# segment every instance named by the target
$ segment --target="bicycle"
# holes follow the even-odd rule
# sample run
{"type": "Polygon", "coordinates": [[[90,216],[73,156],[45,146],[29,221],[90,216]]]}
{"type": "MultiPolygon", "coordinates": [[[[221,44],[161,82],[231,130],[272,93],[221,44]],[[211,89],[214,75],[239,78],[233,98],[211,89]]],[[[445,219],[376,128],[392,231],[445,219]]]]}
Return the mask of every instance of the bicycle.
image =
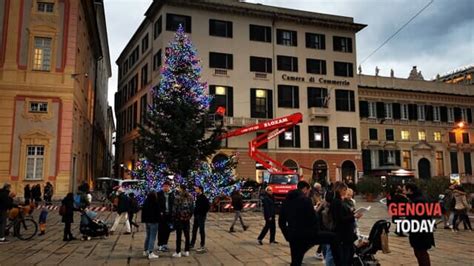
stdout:
{"type": "Polygon", "coordinates": [[[34,219],[30,216],[24,216],[23,207],[19,206],[19,211],[17,216],[12,220],[9,219],[9,223],[7,225],[5,229],[5,235],[9,235],[10,228],[13,228],[13,236],[15,236],[21,240],[29,240],[37,234],[38,229],[38,225],[34,219]]]}

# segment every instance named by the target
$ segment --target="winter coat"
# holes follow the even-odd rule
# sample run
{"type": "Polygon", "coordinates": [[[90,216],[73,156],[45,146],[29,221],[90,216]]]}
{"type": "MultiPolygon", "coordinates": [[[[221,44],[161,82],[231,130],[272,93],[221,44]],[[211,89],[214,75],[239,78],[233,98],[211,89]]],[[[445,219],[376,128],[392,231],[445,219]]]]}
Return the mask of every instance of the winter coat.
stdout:
{"type": "Polygon", "coordinates": [[[243,208],[243,200],[242,195],[238,192],[233,192],[231,196],[232,201],[232,205],[234,209],[234,211],[241,211],[243,208]]]}
{"type": "MultiPolygon", "coordinates": [[[[418,233],[409,233],[409,240],[410,244],[414,249],[423,250],[427,250],[434,246],[435,246],[434,236],[433,233],[420,232],[418,233]]],[[[414,194],[408,195],[408,197],[412,203],[427,203],[428,201],[420,192],[414,194]]],[[[433,218],[426,215],[422,216],[414,216],[406,217],[410,220],[423,220],[433,218]]]]}
{"type": "Polygon", "coordinates": [[[455,204],[454,209],[457,210],[465,210],[465,209],[469,210],[471,207],[468,202],[467,200],[466,193],[461,191],[455,190],[454,192],[455,204]]]}
{"type": "Polygon", "coordinates": [[[26,187],[25,185],[24,190],[24,196],[25,200],[27,199],[31,199],[31,191],[30,187],[26,187]]]}
{"type": "Polygon", "coordinates": [[[454,210],[455,204],[455,200],[453,191],[451,189],[447,189],[444,194],[445,197],[443,199],[443,206],[444,210],[449,211],[450,211],[454,210]]]}
{"type": "Polygon", "coordinates": [[[41,198],[41,188],[38,186],[34,186],[31,190],[32,198],[35,200],[40,200],[41,198]]]}
{"type": "Polygon", "coordinates": [[[48,197],[53,195],[53,189],[52,185],[46,185],[44,188],[44,197],[48,197]]]}
{"type": "Polygon", "coordinates": [[[303,241],[314,241],[315,236],[319,229],[318,220],[310,198],[306,197],[302,191],[298,190],[291,190],[288,194],[285,200],[283,201],[279,216],[278,224],[286,240],[290,242],[303,241]]]}
{"type": "Polygon", "coordinates": [[[174,220],[177,221],[189,221],[191,218],[193,214],[194,210],[194,204],[192,196],[187,192],[183,192],[185,193],[180,193],[175,199],[172,211],[172,215],[174,220]]]}
{"type": "Polygon", "coordinates": [[[354,214],[350,208],[346,205],[338,194],[335,195],[337,196],[333,199],[329,210],[335,225],[335,232],[337,236],[339,241],[345,243],[350,243],[354,242],[357,238],[354,232],[355,220],[354,214]]]}
{"type": "Polygon", "coordinates": [[[262,201],[264,213],[264,217],[266,221],[270,220],[270,218],[275,219],[275,206],[274,199],[273,195],[268,195],[270,194],[266,193],[262,196],[262,201]]]}
{"type": "Polygon", "coordinates": [[[120,213],[129,212],[130,208],[130,200],[128,196],[127,196],[123,193],[122,193],[117,197],[119,197],[117,209],[117,213],[122,214],[120,213]]]}
{"type": "Polygon", "coordinates": [[[62,201],[62,205],[65,205],[65,213],[62,217],[62,222],[65,223],[72,223],[75,221],[73,220],[75,207],[74,206],[74,198],[69,198],[65,197],[62,201]]]}
{"type": "MultiPolygon", "coordinates": [[[[161,190],[157,193],[158,199],[158,200],[162,214],[165,214],[166,210],[166,201],[165,192],[161,190]]],[[[170,191],[168,198],[168,203],[169,213],[167,214],[171,214],[171,211],[172,213],[175,198],[174,194],[171,192],[170,191]]]]}
{"type": "Polygon", "coordinates": [[[0,211],[6,211],[12,208],[13,203],[13,199],[10,196],[10,190],[2,189],[0,189],[0,211]]]}
{"type": "Polygon", "coordinates": [[[160,220],[160,215],[161,211],[160,206],[158,201],[152,201],[148,199],[146,199],[142,207],[141,217],[142,221],[142,223],[158,223],[160,220]]]}
{"type": "Polygon", "coordinates": [[[210,203],[206,196],[203,194],[201,194],[197,196],[195,205],[194,214],[200,216],[205,216],[209,210],[210,208],[210,203]]]}

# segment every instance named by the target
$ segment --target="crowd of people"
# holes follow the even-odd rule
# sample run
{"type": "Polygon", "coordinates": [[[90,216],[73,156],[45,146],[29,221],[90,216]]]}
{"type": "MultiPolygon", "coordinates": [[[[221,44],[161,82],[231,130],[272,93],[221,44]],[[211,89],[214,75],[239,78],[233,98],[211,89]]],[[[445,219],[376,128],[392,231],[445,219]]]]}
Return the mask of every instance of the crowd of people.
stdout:
{"type": "MultiPolygon", "coordinates": [[[[352,265],[355,250],[354,241],[359,238],[358,221],[363,215],[356,211],[353,189],[343,182],[337,182],[323,186],[315,182],[312,188],[306,181],[299,181],[296,190],[290,191],[281,206],[278,223],[285,240],[289,242],[291,254],[291,265],[301,265],[305,253],[315,245],[319,245],[315,257],[325,261],[325,265],[352,265]]],[[[117,190],[113,205],[117,215],[110,230],[110,234],[114,233],[121,222],[125,223],[125,234],[132,234],[132,226],[138,230],[139,226],[134,218],[141,209],[141,222],[145,224],[145,239],[142,254],[151,260],[159,258],[158,252],[170,252],[168,244],[171,231],[176,231],[176,247],[172,257],[178,258],[190,255],[190,251],[205,252],[206,235],[205,226],[207,215],[210,209],[210,203],[205,194],[202,186],[195,186],[192,195],[186,186],[179,184],[173,192],[171,182],[165,181],[159,191],[151,191],[146,197],[144,204],[140,207],[133,193],[127,194],[121,189],[117,190]],[[200,235],[199,247],[195,249],[198,230],[200,235]],[[184,247],[181,245],[184,237],[184,247]]],[[[471,206],[467,194],[461,185],[451,185],[440,200],[443,212],[442,218],[446,229],[450,229],[455,232],[459,230],[459,225],[462,221],[465,230],[473,230],[468,216],[471,206]]],[[[60,214],[64,225],[63,241],[76,240],[71,230],[75,211],[81,211],[81,220],[92,200],[89,185],[85,183],[78,187],[78,194],[69,193],[61,202],[60,214]]],[[[262,245],[265,237],[270,231],[269,244],[279,244],[276,240],[276,204],[271,187],[265,187],[260,196],[265,224],[257,238],[257,244],[262,245]]],[[[409,233],[409,242],[420,265],[430,265],[429,249],[435,245],[433,233],[409,233]]],[[[387,199],[387,203],[428,202],[421,191],[413,182],[394,187],[387,199]]],[[[7,243],[4,231],[7,219],[7,211],[14,206],[13,200],[16,196],[8,183],[0,190],[0,243],[7,243]]],[[[234,224],[239,220],[244,232],[250,227],[242,219],[243,200],[241,192],[236,190],[231,194],[232,206],[235,214],[229,232],[235,233],[234,224]]],[[[41,203],[41,185],[27,185],[24,189],[24,204],[41,203]]],[[[53,188],[49,181],[43,188],[43,198],[46,204],[51,204],[53,188]]],[[[43,209],[39,217],[41,231],[40,235],[44,234],[47,212],[43,209]]],[[[394,217],[392,219],[419,219],[420,217],[394,217]]],[[[394,232],[399,236],[404,236],[404,232],[394,232]]]]}

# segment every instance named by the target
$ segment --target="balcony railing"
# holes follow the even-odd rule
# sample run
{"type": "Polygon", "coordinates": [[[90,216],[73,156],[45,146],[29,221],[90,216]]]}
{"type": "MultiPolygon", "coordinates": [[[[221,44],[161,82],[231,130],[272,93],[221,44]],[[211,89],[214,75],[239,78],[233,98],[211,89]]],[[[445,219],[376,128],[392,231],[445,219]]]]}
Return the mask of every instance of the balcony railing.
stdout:
{"type": "Polygon", "coordinates": [[[313,107],[309,108],[309,115],[311,119],[320,118],[329,119],[330,117],[330,113],[329,108],[316,107],[313,107]]]}

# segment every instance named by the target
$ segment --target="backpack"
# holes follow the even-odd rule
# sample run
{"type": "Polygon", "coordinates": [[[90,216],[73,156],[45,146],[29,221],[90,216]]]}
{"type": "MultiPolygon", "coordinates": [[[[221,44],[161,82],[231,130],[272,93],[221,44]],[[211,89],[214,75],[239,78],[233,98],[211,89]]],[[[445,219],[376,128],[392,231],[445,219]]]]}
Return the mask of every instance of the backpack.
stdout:
{"type": "Polygon", "coordinates": [[[322,224],[323,229],[327,231],[334,231],[335,227],[335,224],[333,219],[332,214],[330,211],[330,205],[327,201],[325,204],[325,205],[320,212],[320,213],[322,224]]]}
{"type": "Polygon", "coordinates": [[[87,201],[85,195],[82,193],[74,195],[74,207],[80,209],[85,208],[87,205],[87,201]]]}
{"type": "Polygon", "coordinates": [[[59,214],[60,216],[64,216],[66,213],[66,204],[65,206],[64,204],[60,206],[59,210],[59,214]]]}
{"type": "Polygon", "coordinates": [[[176,211],[175,216],[177,220],[182,221],[187,221],[191,219],[194,210],[193,201],[186,198],[181,198],[175,203],[176,211]]]}

